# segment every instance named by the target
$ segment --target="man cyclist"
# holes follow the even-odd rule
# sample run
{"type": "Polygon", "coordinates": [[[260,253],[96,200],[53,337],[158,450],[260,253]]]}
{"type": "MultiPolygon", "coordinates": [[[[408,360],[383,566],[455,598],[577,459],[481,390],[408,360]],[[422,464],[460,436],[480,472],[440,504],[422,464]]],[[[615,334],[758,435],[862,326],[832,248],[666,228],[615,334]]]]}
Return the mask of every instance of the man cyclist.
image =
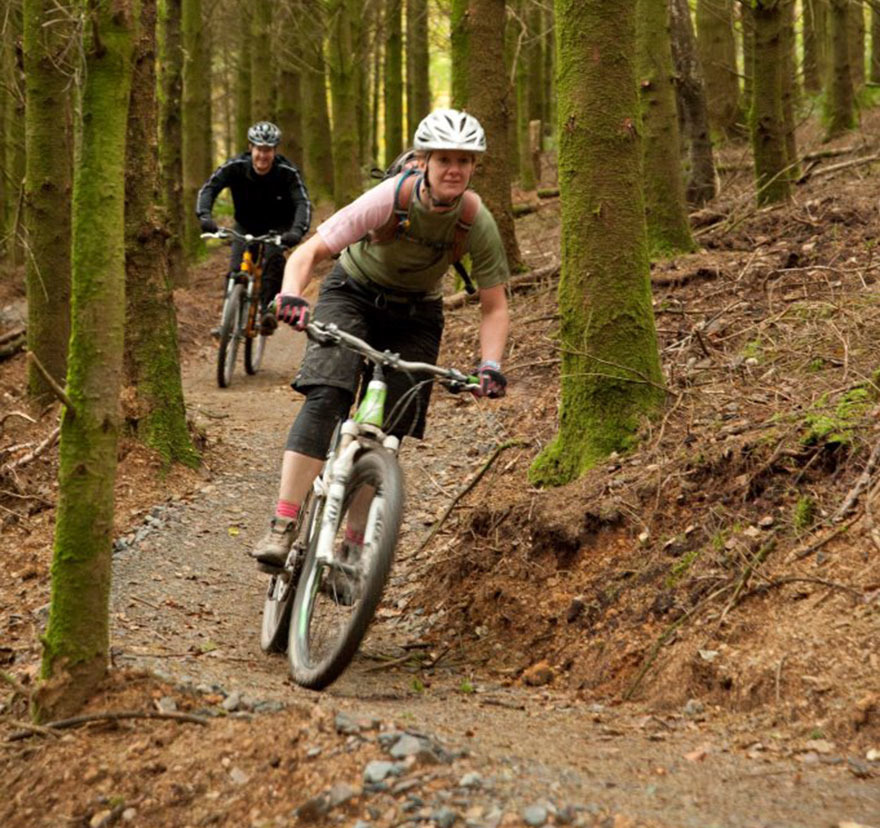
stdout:
{"type": "MultiPolygon", "coordinates": [[[[262,120],[248,129],[248,150],[230,159],[216,169],[198,193],[196,211],[203,232],[217,232],[218,226],[212,217],[212,209],[217,196],[226,186],[230,189],[234,207],[235,228],[239,233],[257,236],[273,232],[280,233],[282,246],[267,245],[262,277],[261,298],[261,334],[270,335],[278,324],[268,307],[280,288],[284,269],[284,248],[294,248],[309,230],[311,219],[311,204],[301,173],[295,165],[276,150],[281,138],[279,127],[262,120]]],[[[238,272],[245,247],[245,243],[235,239],[232,244],[230,272],[238,272]]]]}
{"type": "MultiPolygon", "coordinates": [[[[391,242],[369,241],[368,233],[386,225],[395,208],[397,188],[406,172],[384,181],[323,222],[312,237],[289,257],[276,307],[277,317],[301,331],[309,323],[310,307],[302,296],[316,264],[341,252],[339,260],[322,282],[314,318],[332,323],[382,349],[398,353],[406,360],[436,363],[443,326],[441,283],[451,261],[451,249],[466,192],[478,159],[486,147],[484,131],[474,116],[454,110],[438,110],[428,115],[416,129],[414,148],[423,154],[423,168],[415,180],[407,215],[391,242]]],[[[268,532],[251,553],[264,568],[283,566],[292,543],[300,507],[324,461],[337,420],[347,416],[357,391],[361,358],[338,346],[325,346],[310,342],[293,387],[307,396],[288,435],[283,459],[278,503],[268,532]]],[[[466,238],[472,264],[471,276],[480,291],[480,396],[499,397],[505,393],[506,380],[500,369],[509,323],[505,284],[509,276],[508,264],[495,220],[481,203],[466,238]]],[[[427,382],[390,430],[396,436],[422,437],[432,383],[427,382]]],[[[385,376],[388,384],[387,410],[393,410],[402,393],[424,377],[392,372],[385,376]]],[[[359,539],[356,533],[346,539],[357,549],[359,539]]]]}

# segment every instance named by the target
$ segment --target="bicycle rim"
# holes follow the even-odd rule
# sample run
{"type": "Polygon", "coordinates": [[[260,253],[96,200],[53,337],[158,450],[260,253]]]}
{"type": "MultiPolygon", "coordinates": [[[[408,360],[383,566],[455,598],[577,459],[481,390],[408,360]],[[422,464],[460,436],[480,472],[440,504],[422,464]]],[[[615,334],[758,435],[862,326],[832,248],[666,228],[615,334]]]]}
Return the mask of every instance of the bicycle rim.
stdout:
{"type": "Polygon", "coordinates": [[[255,374],[260,368],[262,363],[264,352],[267,342],[267,337],[257,332],[253,337],[249,337],[245,340],[244,355],[244,361],[246,372],[251,375],[255,374]]]}
{"type": "Polygon", "coordinates": [[[290,645],[288,650],[291,674],[296,684],[313,689],[321,689],[329,685],[345,670],[361,643],[380,601],[390,570],[401,522],[403,502],[403,483],[400,468],[395,457],[385,449],[374,449],[360,456],[354,465],[335,527],[334,557],[342,560],[341,547],[353,503],[368,501],[365,537],[359,560],[355,563],[328,565],[317,560],[317,530],[314,535],[299,581],[290,622],[290,645]]]}
{"type": "Polygon", "coordinates": [[[290,619],[298,580],[308,548],[312,530],[315,524],[316,500],[311,489],[302,505],[298,527],[290,556],[284,570],[271,576],[267,588],[262,617],[260,646],[264,652],[283,652],[287,649],[290,619]]]}
{"type": "Polygon", "coordinates": [[[228,387],[233,375],[238,346],[238,329],[244,291],[243,285],[235,285],[230,293],[225,304],[218,350],[217,377],[218,385],[222,388],[228,387]]]}

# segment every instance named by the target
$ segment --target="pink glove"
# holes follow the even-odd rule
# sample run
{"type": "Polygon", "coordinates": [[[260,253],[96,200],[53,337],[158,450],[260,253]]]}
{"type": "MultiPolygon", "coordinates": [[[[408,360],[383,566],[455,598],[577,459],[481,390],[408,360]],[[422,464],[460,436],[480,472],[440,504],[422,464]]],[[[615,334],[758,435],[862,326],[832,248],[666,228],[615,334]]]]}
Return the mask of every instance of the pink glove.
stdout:
{"type": "Polygon", "coordinates": [[[278,294],[275,299],[276,317],[290,325],[296,330],[301,331],[305,330],[310,320],[310,304],[301,297],[290,294],[278,294]]]}

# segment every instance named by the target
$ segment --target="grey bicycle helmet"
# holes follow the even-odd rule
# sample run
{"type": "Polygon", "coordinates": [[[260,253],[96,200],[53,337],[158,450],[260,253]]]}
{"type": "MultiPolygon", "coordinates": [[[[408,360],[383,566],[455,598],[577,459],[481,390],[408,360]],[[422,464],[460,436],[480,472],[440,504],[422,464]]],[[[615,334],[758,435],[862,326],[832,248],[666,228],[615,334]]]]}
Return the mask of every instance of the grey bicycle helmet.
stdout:
{"type": "Polygon", "coordinates": [[[441,150],[457,150],[476,153],[486,152],[485,132],[476,118],[470,114],[452,109],[439,109],[432,112],[421,121],[416,130],[414,140],[414,149],[426,152],[441,150]]]}
{"type": "Polygon", "coordinates": [[[279,128],[271,122],[265,121],[260,121],[250,127],[247,134],[248,140],[251,144],[274,147],[279,144],[281,137],[281,132],[279,128]]]}

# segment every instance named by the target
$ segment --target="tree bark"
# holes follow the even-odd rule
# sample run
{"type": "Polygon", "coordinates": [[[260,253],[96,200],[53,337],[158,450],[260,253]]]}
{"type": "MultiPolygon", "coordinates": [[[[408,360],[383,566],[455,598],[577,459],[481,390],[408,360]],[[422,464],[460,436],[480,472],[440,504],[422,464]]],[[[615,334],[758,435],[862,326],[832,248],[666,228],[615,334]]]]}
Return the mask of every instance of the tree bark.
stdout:
{"type": "Polygon", "coordinates": [[[695,247],[688,221],[680,156],[680,140],[673,83],[673,70],[669,31],[669,17],[667,0],[637,0],[637,67],[640,93],[643,137],[643,188],[650,256],[662,257],[692,251],[695,247]]]}
{"type": "Polygon", "coordinates": [[[510,187],[509,156],[508,141],[510,118],[510,83],[505,69],[504,54],[505,8],[504,0],[470,0],[468,12],[471,42],[480,44],[480,49],[469,54],[470,95],[468,109],[480,122],[486,132],[487,148],[476,174],[476,187],[496,219],[511,270],[520,268],[521,258],[515,234],[510,187]]]}
{"type": "MultiPolygon", "coordinates": [[[[26,147],[25,213],[26,245],[29,253],[26,258],[27,318],[28,348],[57,383],[66,376],[66,363],[70,326],[70,199],[72,180],[72,118],[69,89],[73,76],[71,41],[73,36],[70,24],[59,18],[51,27],[44,24],[55,8],[54,0],[25,0],[23,7],[23,48],[26,84],[26,110],[24,128],[26,147]]],[[[49,385],[32,360],[28,368],[28,392],[35,398],[47,399],[53,394],[49,385]]]]}
{"type": "Polygon", "coordinates": [[[431,97],[429,79],[428,5],[428,0],[406,0],[406,52],[407,80],[406,84],[407,124],[405,144],[410,144],[419,123],[431,111],[431,97]]]}
{"type": "Polygon", "coordinates": [[[75,410],[65,409],[61,429],[58,506],[56,520],[49,619],[43,642],[42,686],[35,701],[37,718],[59,717],[73,712],[89,697],[106,672],[109,650],[109,607],[115,482],[119,423],[118,402],[122,370],[125,304],[124,255],[124,177],[126,130],[137,6],[125,0],[96,0],[90,5],[91,25],[85,28],[84,85],[81,98],[82,130],[75,167],[72,209],[72,325],[66,390],[75,410]]]}
{"type": "Polygon", "coordinates": [[[274,68],[274,57],[275,51],[272,46],[272,35],[274,26],[273,11],[274,5],[272,0],[251,0],[251,37],[249,53],[250,57],[251,108],[250,117],[251,123],[262,121],[275,121],[274,68]]]}
{"type": "Polygon", "coordinates": [[[235,91],[235,131],[234,142],[237,152],[243,151],[247,146],[247,131],[254,121],[253,116],[252,94],[253,86],[252,80],[253,32],[251,20],[253,7],[243,2],[239,7],[241,18],[238,28],[235,91]]]}
{"type": "Polygon", "coordinates": [[[5,96],[4,115],[5,119],[4,142],[4,174],[6,198],[0,208],[0,217],[2,224],[0,236],[5,240],[5,254],[10,265],[15,268],[25,262],[23,239],[23,210],[24,184],[26,172],[25,138],[20,126],[25,122],[25,83],[22,51],[20,45],[22,33],[22,11],[21,0],[10,0],[6,22],[7,30],[0,42],[3,59],[3,88],[5,96]]]}
{"type": "Polygon", "coordinates": [[[165,221],[168,233],[165,247],[168,264],[168,272],[173,285],[182,286],[187,283],[186,258],[182,235],[186,222],[186,206],[183,199],[182,120],[183,57],[181,27],[182,0],[160,0],[159,46],[161,58],[159,62],[160,106],[159,152],[161,185],[161,199],[166,215],[165,221]]]}
{"type": "Polygon", "coordinates": [[[299,62],[301,55],[299,18],[302,12],[298,2],[286,3],[282,6],[277,20],[280,30],[278,46],[277,122],[282,133],[281,152],[299,166],[303,166],[303,117],[302,74],[299,62]]]}
{"type": "Polygon", "coordinates": [[[688,147],[690,164],[689,175],[686,186],[686,198],[691,205],[699,207],[715,197],[717,182],[705,90],[688,0],[670,0],[671,48],[677,81],[676,92],[688,147]]]}
{"type": "Polygon", "coordinates": [[[663,400],[662,377],[652,309],[644,207],[641,192],[641,160],[639,103],[636,79],[636,5],[626,0],[556,0],[559,175],[562,211],[562,258],[559,288],[561,368],[561,397],[558,435],[531,465],[530,480],[538,485],[558,485],[575,479],[613,451],[624,451],[634,444],[641,419],[656,412],[663,400]]]}
{"type": "Polygon", "coordinates": [[[713,129],[726,138],[737,138],[743,135],[743,120],[740,102],[735,40],[733,25],[733,0],[697,0],[696,24],[698,48],[706,86],[710,123],[713,129]]]}
{"type": "Polygon", "coordinates": [[[880,83],[880,4],[875,2],[871,4],[870,12],[871,26],[871,36],[870,69],[869,76],[871,82],[876,84],[880,83]]]}
{"type": "Polygon", "coordinates": [[[126,291],[127,307],[125,353],[125,379],[134,392],[129,398],[128,422],[139,440],[160,455],[167,466],[177,461],[193,467],[199,463],[188,432],[179,360],[175,308],[163,251],[166,234],[162,212],[155,207],[158,202],[158,173],[156,161],[156,130],[157,114],[155,64],[156,0],[141,0],[141,23],[136,44],[126,142],[126,291]]]}
{"type": "Polygon", "coordinates": [[[829,26],[831,45],[830,71],[831,75],[828,87],[826,119],[828,124],[827,137],[834,137],[852,129],[857,125],[855,106],[855,94],[850,63],[849,34],[849,0],[830,0],[829,26]]]}
{"type": "Polygon", "coordinates": [[[451,68],[451,103],[454,108],[461,109],[467,108],[469,99],[469,87],[468,68],[470,64],[470,31],[469,0],[451,0],[450,26],[451,34],[450,48],[451,68]]]}
{"type": "Polygon", "coordinates": [[[805,91],[814,95],[822,90],[827,71],[828,39],[827,34],[828,0],[802,0],[803,38],[803,83],[805,91]]]}
{"type": "Polygon", "coordinates": [[[403,150],[403,62],[402,39],[402,0],[385,0],[385,53],[384,76],[384,116],[385,162],[386,168],[403,150]]]}
{"type": "Polygon", "coordinates": [[[326,139],[331,134],[326,85],[326,65],[323,46],[325,19],[322,4],[316,0],[305,0],[302,19],[301,17],[303,55],[305,55],[303,81],[304,115],[303,130],[305,144],[303,157],[311,200],[316,204],[333,201],[333,183],[334,177],[332,143],[326,139]]]}
{"type": "Polygon", "coordinates": [[[864,86],[866,78],[865,63],[865,47],[866,31],[864,15],[864,5],[863,0],[850,0],[849,10],[849,32],[850,68],[854,87],[857,92],[864,86]]]}
{"type": "Polygon", "coordinates": [[[202,0],[182,0],[182,36],[184,60],[183,71],[182,134],[182,150],[184,185],[183,189],[185,228],[184,247],[190,257],[194,257],[201,249],[200,228],[195,212],[198,191],[213,171],[213,157],[210,151],[211,141],[211,82],[210,53],[208,31],[203,19],[202,0]]]}
{"type": "Polygon", "coordinates": [[[752,9],[754,28],[754,47],[753,96],[751,114],[752,147],[755,165],[758,204],[763,205],[786,201],[790,198],[790,178],[788,174],[782,99],[784,55],[783,15],[781,0],[756,0],[752,9]]]}

